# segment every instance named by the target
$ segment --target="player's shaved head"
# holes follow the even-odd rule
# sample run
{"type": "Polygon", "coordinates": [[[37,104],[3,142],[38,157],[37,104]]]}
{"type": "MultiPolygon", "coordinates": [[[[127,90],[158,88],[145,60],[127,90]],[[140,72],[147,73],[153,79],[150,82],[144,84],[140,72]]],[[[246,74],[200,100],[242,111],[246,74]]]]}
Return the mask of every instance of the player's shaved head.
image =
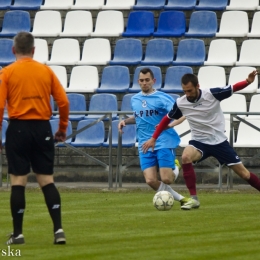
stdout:
{"type": "Polygon", "coordinates": [[[195,88],[198,84],[198,80],[197,76],[193,74],[187,73],[188,74],[184,74],[181,80],[181,82],[183,85],[187,85],[190,81],[195,88]]]}
{"type": "Polygon", "coordinates": [[[19,32],[14,38],[14,42],[13,46],[15,50],[16,54],[23,54],[21,55],[31,54],[34,47],[34,38],[32,34],[27,32],[19,32]]]}

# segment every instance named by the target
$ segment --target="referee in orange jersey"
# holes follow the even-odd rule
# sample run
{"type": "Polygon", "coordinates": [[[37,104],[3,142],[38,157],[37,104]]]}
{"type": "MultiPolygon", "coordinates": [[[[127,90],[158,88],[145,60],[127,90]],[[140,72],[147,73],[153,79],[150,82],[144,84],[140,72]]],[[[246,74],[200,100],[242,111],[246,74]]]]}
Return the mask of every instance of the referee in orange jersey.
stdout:
{"type": "MultiPolygon", "coordinates": [[[[16,58],[16,62],[4,68],[0,72],[0,131],[2,128],[2,123],[5,104],[7,103],[8,114],[10,121],[6,134],[6,144],[5,146],[8,163],[8,173],[10,174],[11,188],[10,204],[13,221],[13,232],[6,243],[7,245],[14,244],[24,244],[25,242],[22,230],[23,224],[23,217],[25,209],[25,187],[27,183],[27,177],[31,170],[36,174],[36,178],[42,190],[54,227],[54,244],[65,244],[66,240],[61,221],[61,202],[60,195],[54,183],[53,175],[54,161],[54,139],[58,141],[65,141],[66,137],[66,129],[68,124],[69,104],[65,91],[57,78],[51,69],[47,66],[33,60],[34,48],[34,38],[29,32],[20,32],[14,38],[14,42],[12,50],[16,58]],[[52,95],[57,103],[59,110],[60,117],[59,128],[53,138],[51,127],[49,122],[52,112],[50,104],[50,95],[52,95]]],[[[2,149],[2,143],[0,140],[0,149],[2,149]]]]}

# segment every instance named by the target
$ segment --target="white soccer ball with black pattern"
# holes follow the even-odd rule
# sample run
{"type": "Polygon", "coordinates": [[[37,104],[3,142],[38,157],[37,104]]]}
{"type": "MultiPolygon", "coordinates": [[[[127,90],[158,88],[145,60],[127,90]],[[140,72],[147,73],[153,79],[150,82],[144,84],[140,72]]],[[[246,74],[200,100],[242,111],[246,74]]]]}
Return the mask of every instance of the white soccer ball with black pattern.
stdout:
{"type": "Polygon", "coordinates": [[[167,191],[160,191],[156,193],[153,198],[153,204],[156,209],[160,211],[166,211],[171,209],[174,203],[174,199],[171,193],[167,191]]]}

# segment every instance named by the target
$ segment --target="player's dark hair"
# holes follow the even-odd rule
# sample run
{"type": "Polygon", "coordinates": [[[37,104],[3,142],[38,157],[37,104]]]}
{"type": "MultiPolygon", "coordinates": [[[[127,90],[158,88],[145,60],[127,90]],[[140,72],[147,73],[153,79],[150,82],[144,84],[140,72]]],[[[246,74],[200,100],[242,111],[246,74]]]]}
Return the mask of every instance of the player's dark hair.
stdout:
{"type": "Polygon", "coordinates": [[[154,75],[152,70],[149,68],[144,68],[140,70],[140,73],[145,74],[150,73],[150,74],[152,78],[153,79],[154,79],[154,75]]]}
{"type": "Polygon", "coordinates": [[[14,37],[14,41],[13,45],[15,50],[17,54],[31,54],[31,52],[34,46],[34,38],[32,34],[28,32],[20,32],[14,37]]]}
{"type": "Polygon", "coordinates": [[[183,85],[187,85],[190,81],[195,88],[198,84],[198,80],[197,76],[193,74],[187,73],[188,74],[184,74],[181,80],[181,82],[183,85]]]}

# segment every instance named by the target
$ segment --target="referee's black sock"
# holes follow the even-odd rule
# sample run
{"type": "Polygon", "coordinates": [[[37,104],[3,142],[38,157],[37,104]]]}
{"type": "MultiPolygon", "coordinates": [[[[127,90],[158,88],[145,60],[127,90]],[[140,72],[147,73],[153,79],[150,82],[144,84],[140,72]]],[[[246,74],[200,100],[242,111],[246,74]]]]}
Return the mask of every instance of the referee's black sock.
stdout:
{"type": "Polygon", "coordinates": [[[49,184],[45,185],[42,189],[45,199],[46,204],[48,208],[49,212],[53,222],[54,228],[54,232],[58,231],[57,230],[62,228],[61,221],[61,201],[59,192],[53,182],[49,184]]]}
{"type": "Polygon", "coordinates": [[[11,191],[10,202],[11,212],[13,220],[13,233],[14,237],[16,237],[21,234],[22,234],[23,219],[25,207],[25,186],[15,185],[11,187],[11,191]]]}

